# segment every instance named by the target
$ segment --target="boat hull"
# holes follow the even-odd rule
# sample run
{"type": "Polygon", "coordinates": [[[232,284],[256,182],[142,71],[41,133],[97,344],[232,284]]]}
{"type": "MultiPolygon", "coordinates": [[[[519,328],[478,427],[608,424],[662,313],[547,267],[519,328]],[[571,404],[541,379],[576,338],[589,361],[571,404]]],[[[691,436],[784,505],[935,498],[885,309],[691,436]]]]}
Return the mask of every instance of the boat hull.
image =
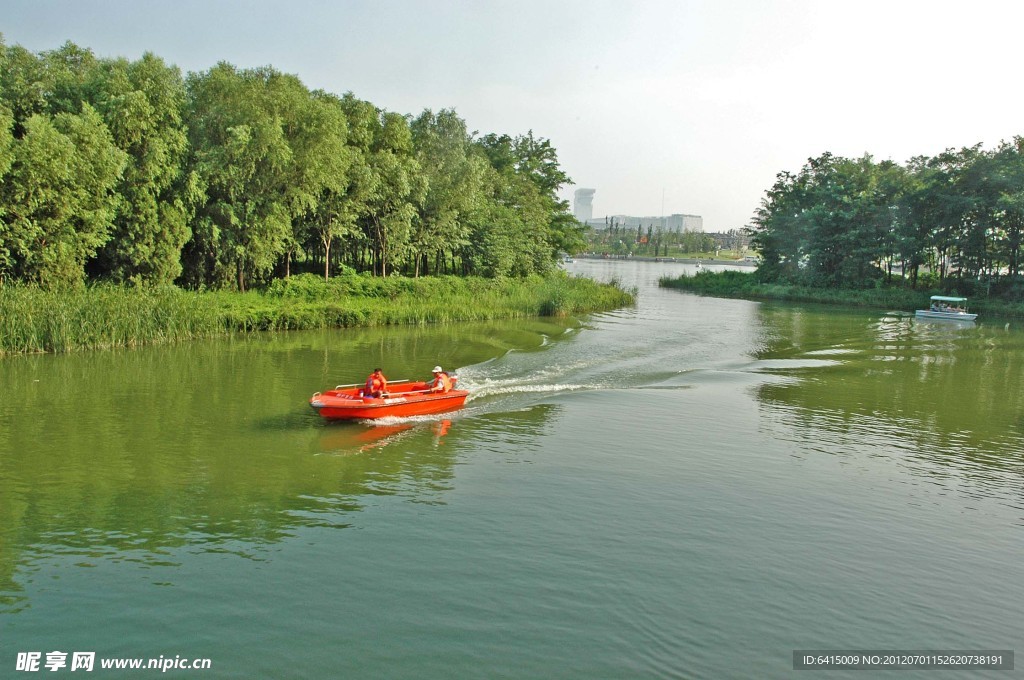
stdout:
{"type": "Polygon", "coordinates": [[[415,384],[402,387],[383,398],[360,397],[358,389],[331,390],[314,394],[310,400],[311,407],[327,420],[369,420],[387,417],[405,417],[446,412],[460,408],[464,405],[470,392],[463,390],[452,390],[446,393],[427,393],[425,384],[415,384]]]}
{"type": "Polygon", "coordinates": [[[973,321],[977,318],[977,314],[961,312],[950,312],[927,310],[916,310],[915,315],[920,318],[939,319],[958,321],[973,321]]]}

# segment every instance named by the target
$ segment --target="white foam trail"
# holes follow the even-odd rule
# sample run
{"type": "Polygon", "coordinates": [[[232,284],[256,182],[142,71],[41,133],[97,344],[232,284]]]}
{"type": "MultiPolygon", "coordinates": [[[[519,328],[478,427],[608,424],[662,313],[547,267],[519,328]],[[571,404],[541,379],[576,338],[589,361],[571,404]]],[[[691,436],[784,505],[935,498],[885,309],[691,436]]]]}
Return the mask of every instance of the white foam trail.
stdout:
{"type": "Polygon", "coordinates": [[[451,420],[458,411],[434,414],[430,414],[410,416],[388,416],[372,419],[368,419],[360,421],[373,427],[382,427],[406,424],[413,425],[419,423],[439,422],[443,420],[451,420]]]}
{"type": "Polygon", "coordinates": [[[480,398],[499,395],[522,394],[543,394],[576,391],[590,389],[600,389],[596,386],[576,384],[522,384],[511,383],[507,384],[488,384],[465,386],[470,392],[467,402],[480,398]]]}

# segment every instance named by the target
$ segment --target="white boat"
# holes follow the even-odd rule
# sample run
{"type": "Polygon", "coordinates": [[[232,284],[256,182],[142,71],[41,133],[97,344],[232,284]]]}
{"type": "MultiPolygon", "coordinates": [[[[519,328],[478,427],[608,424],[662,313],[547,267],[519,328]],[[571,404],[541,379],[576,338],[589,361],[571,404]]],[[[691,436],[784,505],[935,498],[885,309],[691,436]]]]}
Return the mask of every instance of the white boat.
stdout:
{"type": "Polygon", "coordinates": [[[967,298],[935,295],[930,297],[930,308],[926,310],[916,310],[915,315],[920,318],[945,319],[959,321],[974,321],[978,315],[967,311],[967,298]]]}

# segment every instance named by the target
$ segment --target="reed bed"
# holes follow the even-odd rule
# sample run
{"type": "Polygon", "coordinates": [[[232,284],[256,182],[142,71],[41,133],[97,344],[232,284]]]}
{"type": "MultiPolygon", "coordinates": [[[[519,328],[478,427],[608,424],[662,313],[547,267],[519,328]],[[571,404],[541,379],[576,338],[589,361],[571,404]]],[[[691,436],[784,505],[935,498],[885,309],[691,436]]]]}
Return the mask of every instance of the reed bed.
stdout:
{"type": "Polygon", "coordinates": [[[547,277],[498,280],[459,277],[381,278],[353,275],[328,280],[312,275],[301,275],[274,282],[267,290],[242,294],[222,291],[191,292],[172,287],[154,288],[96,285],[73,291],[51,291],[27,285],[0,285],[0,354],[43,352],[67,352],[84,349],[104,349],[183,341],[238,332],[273,331],[343,327],[420,324],[548,316],[563,316],[612,309],[633,304],[636,292],[560,273],[547,277]]]}
{"type": "Polygon", "coordinates": [[[73,291],[51,291],[32,286],[5,285],[0,288],[0,353],[63,352],[79,349],[106,349],[158,342],[172,342],[206,336],[225,331],[215,309],[203,303],[199,297],[172,287],[143,289],[108,286],[95,286],[73,291]]]}

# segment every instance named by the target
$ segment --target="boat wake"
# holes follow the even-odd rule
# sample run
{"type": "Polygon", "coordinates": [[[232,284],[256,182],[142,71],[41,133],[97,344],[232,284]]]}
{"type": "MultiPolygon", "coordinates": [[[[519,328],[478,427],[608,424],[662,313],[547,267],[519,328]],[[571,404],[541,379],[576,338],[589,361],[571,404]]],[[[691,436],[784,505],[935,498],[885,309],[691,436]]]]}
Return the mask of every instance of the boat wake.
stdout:
{"type": "Polygon", "coordinates": [[[479,383],[463,383],[466,389],[471,392],[466,402],[497,396],[523,394],[549,394],[601,388],[597,385],[569,384],[525,384],[512,380],[498,380],[479,383]]]}
{"type": "Polygon", "coordinates": [[[600,389],[598,385],[564,384],[529,384],[512,379],[469,382],[460,378],[459,387],[470,392],[465,407],[457,410],[431,414],[408,416],[390,416],[367,420],[357,421],[373,427],[413,426],[418,424],[435,423],[462,419],[488,413],[515,411],[530,407],[542,399],[553,395],[578,391],[600,389]]]}

